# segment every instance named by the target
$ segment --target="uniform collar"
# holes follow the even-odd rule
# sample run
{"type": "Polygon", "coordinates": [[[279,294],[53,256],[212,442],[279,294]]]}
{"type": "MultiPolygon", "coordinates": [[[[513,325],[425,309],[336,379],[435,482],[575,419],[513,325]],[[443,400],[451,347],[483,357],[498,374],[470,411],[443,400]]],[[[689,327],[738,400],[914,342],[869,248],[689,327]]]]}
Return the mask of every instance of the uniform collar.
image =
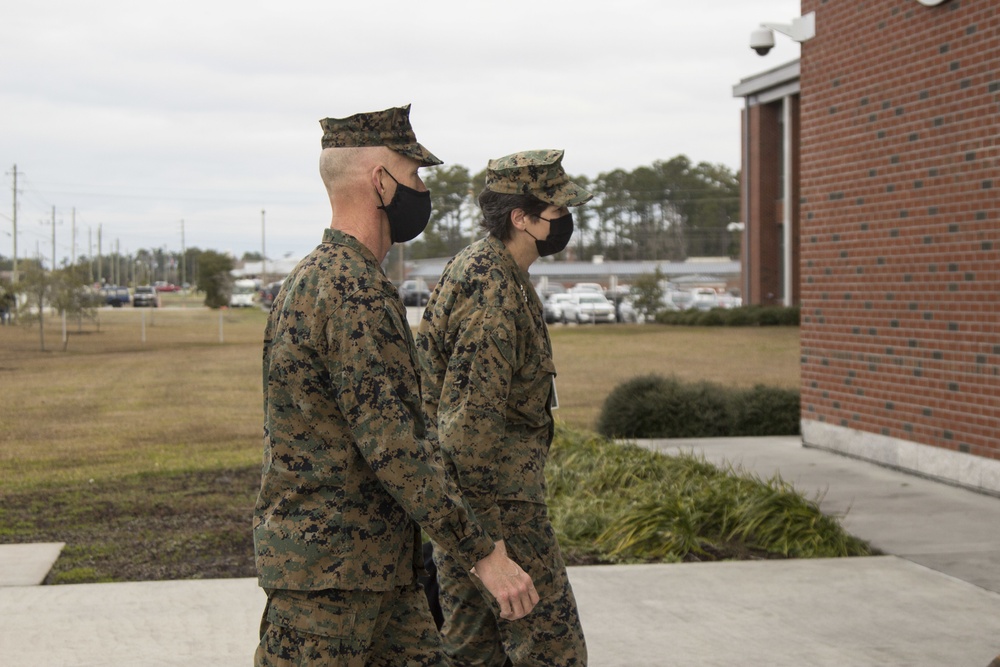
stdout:
{"type": "Polygon", "coordinates": [[[520,279],[522,283],[530,284],[530,275],[518,265],[512,254],[505,244],[499,239],[492,235],[488,235],[486,238],[487,243],[501,259],[504,264],[520,279]]]}
{"type": "Polygon", "coordinates": [[[344,245],[360,253],[369,261],[379,267],[379,263],[372,252],[362,243],[358,239],[351,235],[339,230],[331,228],[325,228],[323,235],[322,243],[329,244],[344,245]]]}
{"type": "Polygon", "coordinates": [[[486,242],[489,246],[499,257],[502,263],[514,276],[525,299],[536,304],[539,308],[541,305],[531,281],[529,273],[520,267],[507,247],[501,240],[489,234],[486,238],[486,242]]]}

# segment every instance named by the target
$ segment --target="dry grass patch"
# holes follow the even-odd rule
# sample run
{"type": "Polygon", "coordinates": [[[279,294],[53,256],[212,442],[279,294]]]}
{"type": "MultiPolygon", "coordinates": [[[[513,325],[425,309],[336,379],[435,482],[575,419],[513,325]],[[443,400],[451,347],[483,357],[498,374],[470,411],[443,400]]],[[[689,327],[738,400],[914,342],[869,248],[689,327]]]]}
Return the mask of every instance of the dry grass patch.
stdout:
{"type": "Polygon", "coordinates": [[[568,425],[593,430],[603,402],[613,389],[626,380],[647,374],[674,375],[685,381],[711,381],[728,386],[749,388],[756,384],[797,389],[799,382],[799,329],[795,327],[680,327],[644,325],[611,325],[607,326],[550,326],[557,374],[557,386],[560,405],[557,416],[568,425]]]}
{"type": "MultiPolygon", "coordinates": [[[[224,344],[219,342],[219,315],[204,309],[161,311],[146,315],[146,342],[141,341],[141,313],[126,309],[100,312],[100,331],[92,322],[81,332],[71,331],[67,351],[40,352],[37,327],[0,327],[0,377],[8,389],[4,399],[7,428],[0,430],[0,488],[9,492],[42,483],[97,479],[144,472],[197,469],[259,462],[261,423],[261,383],[259,365],[264,314],[255,310],[222,314],[224,344]]],[[[47,332],[46,340],[58,339],[47,332]]]]}

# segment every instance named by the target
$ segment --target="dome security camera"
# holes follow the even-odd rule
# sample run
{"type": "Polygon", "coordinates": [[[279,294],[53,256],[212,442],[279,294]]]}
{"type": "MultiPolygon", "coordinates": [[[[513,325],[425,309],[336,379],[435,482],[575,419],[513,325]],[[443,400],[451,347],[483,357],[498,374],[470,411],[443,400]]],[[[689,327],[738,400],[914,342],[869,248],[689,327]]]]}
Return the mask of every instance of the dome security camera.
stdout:
{"type": "Polygon", "coordinates": [[[772,30],[764,27],[752,31],[750,39],[750,46],[758,55],[763,56],[767,55],[774,46],[774,34],[772,30]]]}

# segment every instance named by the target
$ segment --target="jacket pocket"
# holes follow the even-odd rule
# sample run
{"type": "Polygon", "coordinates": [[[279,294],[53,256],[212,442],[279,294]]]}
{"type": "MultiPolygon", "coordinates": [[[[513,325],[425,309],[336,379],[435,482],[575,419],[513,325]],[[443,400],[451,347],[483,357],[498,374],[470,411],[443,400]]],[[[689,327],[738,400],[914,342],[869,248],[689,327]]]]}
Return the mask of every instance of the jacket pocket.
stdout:
{"type": "Polygon", "coordinates": [[[358,623],[358,612],[348,604],[342,606],[327,602],[298,598],[299,593],[286,591],[273,596],[269,603],[267,614],[268,622],[278,626],[293,629],[301,633],[331,638],[346,639],[356,637],[356,630],[363,630],[364,623],[358,623]]]}

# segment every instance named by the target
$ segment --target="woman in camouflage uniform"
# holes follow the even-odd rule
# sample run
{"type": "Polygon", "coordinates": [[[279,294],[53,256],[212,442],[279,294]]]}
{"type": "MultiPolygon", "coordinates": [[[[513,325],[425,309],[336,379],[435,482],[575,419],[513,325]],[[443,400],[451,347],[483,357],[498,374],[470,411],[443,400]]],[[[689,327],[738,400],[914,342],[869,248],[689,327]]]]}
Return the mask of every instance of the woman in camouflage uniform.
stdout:
{"type": "Polygon", "coordinates": [[[553,434],[552,408],[555,401],[555,369],[541,303],[530,281],[527,268],[540,257],[557,253],[567,245],[574,227],[568,207],[585,203],[592,195],[569,180],[562,167],[562,150],[520,152],[489,162],[485,189],[478,197],[487,237],[468,246],[450,262],[429,301],[416,340],[421,357],[422,395],[430,429],[436,426],[443,460],[486,531],[504,542],[509,554],[531,575],[541,600],[531,615],[518,621],[503,621],[494,600],[443,546],[436,544],[434,556],[440,588],[445,650],[455,665],[503,665],[508,656],[514,665],[578,666],[586,664],[586,648],[575,601],[545,505],[544,467],[553,434]]]}

